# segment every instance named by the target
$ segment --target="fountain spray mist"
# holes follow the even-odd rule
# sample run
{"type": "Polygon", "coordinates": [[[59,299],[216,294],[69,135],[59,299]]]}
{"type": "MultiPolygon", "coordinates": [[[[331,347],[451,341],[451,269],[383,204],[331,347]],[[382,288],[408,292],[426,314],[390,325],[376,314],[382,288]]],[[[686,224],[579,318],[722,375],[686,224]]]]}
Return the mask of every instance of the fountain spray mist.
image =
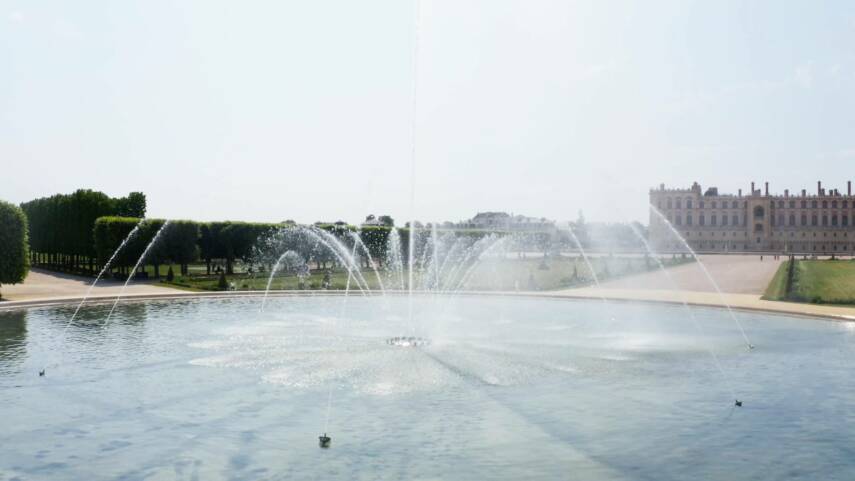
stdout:
{"type": "Polygon", "coordinates": [[[741,323],[726,300],[724,295],[716,282],[696,253],[689,245],[687,241],[679,233],[665,216],[654,206],[650,203],[649,207],[670,230],[691,254],[717,293],[721,302],[725,305],[729,314],[741,333],[749,350],[753,349],[754,345],[750,341],[741,323]]]}
{"type": "Polygon", "coordinates": [[[574,241],[574,242],[579,250],[583,260],[591,273],[593,279],[598,293],[601,300],[604,304],[608,303],[601,289],[599,279],[583,247],[580,241],[571,226],[569,224],[567,229],[574,241]]]}
{"type": "Polygon", "coordinates": [[[113,304],[103,325],[106,326],[109,322],[123,294],[139,267],[146,257],[150,250],[157,242],[164,231],[169,225],[170,221],[166,220],[146,247],[131,271],[120,292],[113,304]]]}
{"type": "MultiPolygon", "coordinates": [[[[641,241],[649,255],[654,258],[660,270],[665,276],[668,281],[681,296],[681,302],[692,322],[696,330],[702,338],[706,337],[705,333],[689,304],[684,292],[679,287],[662,262],[655,254],[651,248],[647,240],[633,223],[628,223],[634,235],[641,241]]],[[[707,350],[713,360],[714,364],[722,377],[728,390],[733,398],[736,399],[736,395],[729,378],[726,374],[717,355],[712,347],[707,347],[707,350]]]]}
{"type": "MultiPolygon", "coordinates": [[[[139,231],[140,227],[144,221],[142,218],[139,223],[134,227],[120,244],[102,268],[92,283],[88,288],[86,292],[70,318],[63,328],[61,335],[62,342],[64,342],[67,331],[78,315],[82,307],[90,296],[95,286],[111,266],[114,260],[127,244],[139,231]]],[[[41,373],[45,372],[47,366],[43,366],[41,373]]]]}
{"type": "Polygon", "coordinates": [[[113,261],[131,239],[135,237],[145,219],[141,219],[139,223],[134,227],[114,252],[105,264],[93,282],[87,290],[83,298],[76,308],[73,314],[63,329],[63,335],[65,332],[73,322],[77,316],[81,308],[86,301],[95,286],[104,274],[111,266],[113,261]]]}
{"type": "Polygon", "coordinates": [[[416,231],[415,220],[416,159],[418,98],[418,81],[419,71],[418,66],[419,52],[421,9],[420,0],[416,0],[414,16],[414,40],[412,73],[413,77],[412,88],[411,148],[410,157],[411,168],[410,177],[410,227],[408,239],[408,320],[412,329],[413,307],[414,269],[413,262],[415,258],[414,252],[416,231]]]}

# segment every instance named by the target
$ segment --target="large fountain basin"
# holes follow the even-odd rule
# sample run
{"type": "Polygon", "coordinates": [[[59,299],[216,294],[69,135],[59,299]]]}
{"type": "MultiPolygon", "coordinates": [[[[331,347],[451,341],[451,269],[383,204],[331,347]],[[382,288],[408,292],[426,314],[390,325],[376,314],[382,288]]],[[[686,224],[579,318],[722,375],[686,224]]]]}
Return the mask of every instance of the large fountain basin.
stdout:
{"type": "Polygon", "coordinates": [[[4,415],[0,478],[49,479],[276,479],[318,477],[349,479],[563,479],[571,472],[577,479],[852,479],[855,465],[850,453],[855,384],[850,374],[853,355],[851,324],[755,313],[738,314],[757,349],[748,351],[736,326],[723,309],[692,308],[697,327],[685,307],[525,298],[419,296],[410,301],[405,297],[270,297],[262,314],[258,298],[171,300],[120,304],[109,324],[102,324],[109,306],[85,307],[73,325],[62,333],[74,306],[52,307],[0,313],[0,401],[4,415]],[[386,341],[397,336],[431,340],[417,349],[392,349],[386,341]],[[317,435],[327,431],[337,442],[329,451],[318,449],[317,435]],[[734,396],[746,404],[735,409],[734,396]]]}

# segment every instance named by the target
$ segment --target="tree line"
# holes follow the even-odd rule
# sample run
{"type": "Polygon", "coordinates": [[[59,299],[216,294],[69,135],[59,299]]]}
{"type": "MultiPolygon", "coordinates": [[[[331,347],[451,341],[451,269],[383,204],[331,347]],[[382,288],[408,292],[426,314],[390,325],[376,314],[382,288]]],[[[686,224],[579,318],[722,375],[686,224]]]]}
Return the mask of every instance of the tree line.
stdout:
{"type": "Polygon", "coordinates": [[[26,215],[29,225],[30,262],[34,265],[73,272],[86,273],[93,273],[96,268],[97,259],[93,239],[93,227],[98,217],[109,216],[144,217],[146,209],[146,196],[140,192],[132,192],[126,197],[112,198],[102,192],[85,189],[80,189],[71,194],[59,194],[22,203],[20,207],[26,215]]]}
{"type": "MultiPolygon", "coordinates": [[[[59,194],[20,204],[29,221],[29,264],[60,270],[93,275],[105,265],[132,231],[137,230],[110,265],[120,275],[126,275],[167,221],[160,219],[145,219],[146,197],[142,192],[132,192],[126,197],[112,198],[102,192],[81,189],[71,194],[59,194]]],[[[155,276],[159,276],[162,264],[178,264],[182,274],[187,274],[189,264],[204,261],[208,275],[219,267],[228,274],[234,273],[236,263],[271,267],[284,252],[291,250],[307,263],[314,262],[317,268],[338,267],[342,260],[318,238],[304,229],[293,229],[296,223],[203,222],[172,220],[162,233],[162,239],[152,246],[145,259],[146,264],[153,266],[155,276]]],[[[332,224],[316,223],[312,228],[326,233],[333,242],[345,247],[366,268],[372,264],[381,268],[390,258],[390,237],[394,231],[398,238],[396,244],[404,263],[408,258],[410,227],[396,228],[391,217],[381,215],[379,224],[358,227],[339,222],[332,224]]],[[[574,242],[565,231],[519,233],[458,229],[448,230],[416,222],[414,245],[418,257],[426,254],[435,227],[440,236],[451,235],[474,242],[486,235],[511,236],[509,247],[518,251],[547,251],[575,247],[574,242]]],[[[631,230],[623,225],[586,225],[581,214],[572,228],[586,249],[590,242],[610,248],[627,247],[637,242],[631,230]]]]}

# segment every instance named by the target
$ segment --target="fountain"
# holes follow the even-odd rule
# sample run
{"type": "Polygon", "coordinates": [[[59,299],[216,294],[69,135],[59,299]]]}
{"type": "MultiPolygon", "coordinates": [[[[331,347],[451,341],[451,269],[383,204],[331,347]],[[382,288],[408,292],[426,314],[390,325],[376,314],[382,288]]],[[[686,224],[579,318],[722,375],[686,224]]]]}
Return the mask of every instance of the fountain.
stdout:
{"type": "MultiPolygon", "coordinates": [[[[507,286],[508,266],[522,262],[535,266],[540,259],[515,259],[514,253],[532,250],[524,237],[493,233],[475,237],[429,227],[421,228],[408,242],[413,251],[395,248],[401,239],[390,230],[382,263],[357,258],[379,249],[349,230],[321,233],[311,227],[283,229],[265,249],[265,261],[270,267],[263,297],[198,300],[186,303],[145,302],[141,322],[114,322],[141,314],[116,308],[117,298],[107,316],[114,328],[87,333],[81,325],[64,341],[74,353],[60,386],[46,378],[40,385],[67,393],[53,415],[71,428],[81,423],[116,422],[130,430],[152,465],[158,465],[160,453],[145,447],[168,444],[153,433],[168,428],[181,435],[210,435],[223,430],[246,433],[243,442],[305,443],[307,430],[319,432],[318,447],[330,450],[333,431],[348,438],[348,449],[335,449],[336,462],[357,463],[352,446],[361,445],[398,464],[398,453],[453,447],[489,471],[495,455],[522,464],[534,462],[559,478],[562,455],[608,479],[624,457],[646,477],[662,471],[663,465],[647,458],[670,455],[681,475],[694,461],[674,454],[686,442],[683,433],[697,433],[692,447],[722,457],[730,455],[726,447],[750,433],[787,441],[761,409],[740,412],[746,393],[778,399],[775,418],[804,413],[802,403],[813,402],[812,392],[834,392],[833,400],[855,395],[833,370],[852,349],[818,350],[842,327],[806,319],[751,315],[759,341],[781,347],[743,358],[733,341],[734,329],[704,329],[705,323],[732,323],[727,310],[692,307],[684,297],[676,307],[589,300],[565,300],[471,293],[474,288],[507,286]],[[346,283],[341,302],[325,296],[281,297],[275,289],[277,276],[302,272],[318,258],[333,259],[361,296],[348,296],[346,283]],[[175,425],[198,416],[200,403],[214,418],[211,427],[175,425]],[[507,430],[485,455],[483,429],[489,425],[507,430]],[[627,448],[651,437],[657,440],[643,455],[627,448]],[[533,443],[555,450],[543,455],[524,448],[533,443]],[[89,412],[98,413],[80,422],[69,413],[89,412]],[[753,414],[735,424],[730,413],[753,414]],[[798,376],[806,369],[825,374],[808,378],[798,376]],[[768,374],[759,379],[751,373],[762,367],[768,374]],[[413,281],[404,291],[398,289],[401,279],[413,281]],[[790,387],[801,383],[812,387],[794,392],[790,387]],[[565,449],[592,450],[590,456],[565,449]],[[130,409],[142,400],[144,409],[130,409]]],[[[253,466],[276,466],[284,455],[294,473],[312,473],[318,460],[280,452],[268,460],[262,448],[246,462],[253,466]]],[[[51,311],[32,311],[29,323],[33,332],[51,332],[51,311]]],[[[674,285],[669,269],[639,231],[633,231],[660,272],[674,285]]],[[[209,448],[213,455],[202,454],[208,464],[237,448],[237,438],[209,448]]],[[[55,338],[46,333],[28,355],[52,355],[67,348],[44,344],[55,338]]],[[[33,449],[28,432],[41,432],[35,426],[8,435],[21,450],[33,449]]],[[[441,466],[420,463],[415,469],[429,477],[455,478],[441,466]]],[[[753,459],[767,455],[780,460],[779,445],[756,444],[753,459]]],[[[825,438],[846,439],[846,427],[823,423],[825,438]]],[[[164,225],[134,265],[137,271],[169,227],[164,225]]],[[[567,243],[586,261],[590,248],[568,232],[567,243]]],[[[23,382],[4,373],[0,354],[0,387],[23,382]]],[[[58,464],[53,474],[62,479],[81,478],[58,464]]],[[[27,420],[22,404],[11,401],[11,415],[27,420]]],[[[92,434],[99,446],[109,442],[110,429],[92,434]]],[[[88,460],[99,456],[83,447],[74,454],[88,460]]],[[[27,460],[17,452],[0,455],[0,463],[12,458],[27,460]]],[[[364,468],[377,475],[389,466],[364,468]]],[[[478,477],[478,473],[464,470],[460,478],[478,477]]],[[[597,274],[594,258],[584,264],[597,274]]],[[[494,478],[509,474],[491,470],[494,478]]],[[[738,464],[753,474],[751,464],[738,464]]],[[[550,274],[563,264],[552,263],[550,274]]]]}
{"type": "Polygon", "coordinates": [[[651,204],[649,208],[669,229],[672,233],[682,244],[692,256],[695,261],[717,293],[721,303],[725,306],[729,315],[740,331],[747,347],[750,350],[755,347],[750,341],[741,323],[738,319],[717,283],[693,249],[689,245],[687,241],[679,233],[671,223],[656,207],[651,204]]]}
{"type": "Polygon", "coordinates": [[[143,251],[143,252],[132,269],[115,300],[103,324],[103,328],[108,324],[129,283],[130,283],[140,266],[145,259],[152,247],[157,243],[165,229],[169,226],[170,221],[166,220],[143,251]]]}
{"type": "MultiPolygon", "coordinates": [[[[135,237],[144,221],[142,218],[139,223],[135,226],[123,240],[104,265],[88,288],[86,292],[62,330],[61,338],[64,340],[68,329],[77,317],[82,307],[90,296],[94,288],[103,276],[112,266],[113,262],[119,253],[123,251],[125,246],[135,237]]],[[[39,371],[39,376],[44,377],[46,370],[46,366],[39,371]]]]}

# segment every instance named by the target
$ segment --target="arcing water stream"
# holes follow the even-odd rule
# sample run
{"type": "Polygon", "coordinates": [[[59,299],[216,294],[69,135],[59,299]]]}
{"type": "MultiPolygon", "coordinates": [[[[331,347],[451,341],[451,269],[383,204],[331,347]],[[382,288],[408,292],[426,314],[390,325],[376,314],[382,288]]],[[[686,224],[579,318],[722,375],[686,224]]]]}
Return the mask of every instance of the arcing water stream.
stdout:
{"type": "Polygon", "coordinates": [[[740,331],[748,349],[753,349],[754,345],[750,341],[741,323],[735,314],[717,283],[701,260],[685,239],[675,228],[667,218],[655,207],[651,204],[649,208],[669,229],[688,251],[692,256],[706,277],[717,293],[721,302],[726,308],[730,316],[740,331]]]}

